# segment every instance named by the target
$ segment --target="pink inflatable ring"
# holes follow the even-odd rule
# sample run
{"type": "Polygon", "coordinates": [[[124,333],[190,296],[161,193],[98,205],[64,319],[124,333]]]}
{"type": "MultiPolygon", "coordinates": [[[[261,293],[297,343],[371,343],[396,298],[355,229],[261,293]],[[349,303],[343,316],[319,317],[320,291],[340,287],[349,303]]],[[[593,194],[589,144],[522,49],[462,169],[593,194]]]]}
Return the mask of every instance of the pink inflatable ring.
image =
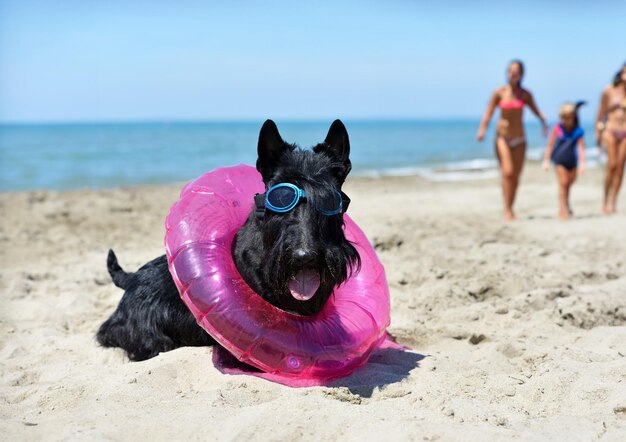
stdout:
{"type": "Polygon", "coordinates": [[[278,309],[253,292],[240,276],[232,258],[231,249],[235,234],[248,218],[253,208],[253,195],[265,191],[260,175],[252,166],[240,165],[216,170],[202,176],[185,186],[166,219],[165,247],[170,271],[184,301],[202,327],[220,344],[240,360],[261,370],[288,379],[326,380],[347,375],[366,362],[370,354],[385,338],[390,319],[389,295],[384,269],[364,234],[348,216],[344,215],[346,238],[355,244],[363,263],[360,272],[336,289],[320,313],[311,317],[295,315],[278,309]]]}

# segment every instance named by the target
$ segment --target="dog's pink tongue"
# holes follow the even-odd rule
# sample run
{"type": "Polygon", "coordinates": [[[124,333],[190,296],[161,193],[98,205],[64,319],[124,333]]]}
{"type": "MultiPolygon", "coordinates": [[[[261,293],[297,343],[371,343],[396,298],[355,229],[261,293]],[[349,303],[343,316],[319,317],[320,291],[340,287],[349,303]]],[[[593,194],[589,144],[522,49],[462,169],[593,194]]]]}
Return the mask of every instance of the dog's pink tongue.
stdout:
{"type": "Polygon", "coordinates": [[[313,297],[320,285],[320,280],[319,275],[317,272],[310,270],[300,270],[289,283],[288,287],[292,295],[296,300],[303,301],[307,301],[313,297]]]}

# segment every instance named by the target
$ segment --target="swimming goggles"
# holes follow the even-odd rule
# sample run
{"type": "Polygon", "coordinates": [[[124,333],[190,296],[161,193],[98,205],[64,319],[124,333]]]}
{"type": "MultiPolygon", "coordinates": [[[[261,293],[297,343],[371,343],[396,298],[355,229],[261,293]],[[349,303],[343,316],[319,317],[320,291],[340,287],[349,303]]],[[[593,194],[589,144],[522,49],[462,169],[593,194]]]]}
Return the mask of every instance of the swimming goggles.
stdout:
{"type": "MultiPolygon", "coordinates": [[[[271,187],[263,194],[258,194],[254,196],[257,215],[262,217],[266,209],[277,213],[285,213],[294,209],[302,198],[307,199],[307,193],[295,185],[290,183],[280,183],[271,187]]],[[[324,198],[315,205],[316,210],[322,214],[328,216],[332,216],[347,211],[350,201],[346,194],[334,188],[334,194],[324,198]]]]}

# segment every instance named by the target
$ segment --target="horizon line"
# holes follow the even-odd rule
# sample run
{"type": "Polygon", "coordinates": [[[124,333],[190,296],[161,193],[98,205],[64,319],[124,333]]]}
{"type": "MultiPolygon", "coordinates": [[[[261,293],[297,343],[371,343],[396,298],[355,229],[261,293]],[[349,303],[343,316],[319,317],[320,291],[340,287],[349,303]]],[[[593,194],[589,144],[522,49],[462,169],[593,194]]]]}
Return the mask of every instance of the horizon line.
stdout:
{"type": "MultiPolygon", "coordinates": [[[[262,122],[268,119],[279,121],[286,123],[322,123],[335,121],[336,118],[313,117],[309,118],[281,118],[283,117],[261,118],[244,117],[240,118],[148,118],[108,119],[81,120],[79,119],[57,120],[0,120],[0,126],[18,126],[39,125],[43,126],[47,125],[52,126],[59,125],[94,125],[99,124],[103,125],[122,124],[194,124],[211,123],[222,124],[253,123],[262,122]]],[[[406,122],[429,121],[480,121],[480,116],[473,117],[463,116],[442,116],[422,117],[410,116],[408,117],[344,117],[339,119],[345,121],[349,121],[357,123],[364,122],[406,122]]],[[[593,118],[579,120],[584,124],[593,123],[593,118]]],[[[532,121],[525,121],[525,124],[534,124],[539,122],[532,121]]]]}

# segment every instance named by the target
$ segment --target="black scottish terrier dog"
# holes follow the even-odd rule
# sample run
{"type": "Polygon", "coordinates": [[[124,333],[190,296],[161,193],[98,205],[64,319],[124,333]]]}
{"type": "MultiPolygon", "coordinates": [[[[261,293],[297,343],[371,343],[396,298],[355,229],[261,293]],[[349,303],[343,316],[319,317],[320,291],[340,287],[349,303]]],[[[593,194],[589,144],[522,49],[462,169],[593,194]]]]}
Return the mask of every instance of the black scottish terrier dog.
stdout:
{"type": "MultiPolygon", "coordinates": [[[[255,198],[255,208],[235,237],[232,253],[237,269],[246,283],[259,295],[278,308],[301,315],[313,315],[320,311],[336,286],[346,281],[352,272],[360,269],[360,258],[356,249],[345,237],[343,231],[343,215],[350,201],[340,189],[351,169],[349,138],[345,127],[340,120],[334,121],[324,142],[307,151],[283,141],[274,122],[267,119],[259,134],[257,169],[261,174],[266,187],[266,193],[255,198]]],[[[168,269],[166,257],[161,256],[146,264],[134,273],[126,273],[119,265],[113,251],[109,251],[107,266],[114,283],[125,292],[115,312],[101,326],[96,336],[99,343],[106,347],[122,347],[131,360],[140,361],[182,346],[204,346],[216,343],[199,325],[181,299],[168,269]]]]}

